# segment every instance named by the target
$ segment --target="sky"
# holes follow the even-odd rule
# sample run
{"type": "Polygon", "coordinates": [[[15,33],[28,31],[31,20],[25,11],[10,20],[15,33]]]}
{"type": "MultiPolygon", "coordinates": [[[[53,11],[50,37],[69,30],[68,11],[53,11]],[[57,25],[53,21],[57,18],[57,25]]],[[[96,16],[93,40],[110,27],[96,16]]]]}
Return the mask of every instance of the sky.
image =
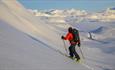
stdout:
{"type": "Polygon", "coordinates": [[[30,9],[47,10],[50,9],[71,9],[72,8],[81,10],[92,11],[99,11],[104,10],[110,7],[115,7],[115,0],[17,0],[22,4],[27,8],[30,9]]]}

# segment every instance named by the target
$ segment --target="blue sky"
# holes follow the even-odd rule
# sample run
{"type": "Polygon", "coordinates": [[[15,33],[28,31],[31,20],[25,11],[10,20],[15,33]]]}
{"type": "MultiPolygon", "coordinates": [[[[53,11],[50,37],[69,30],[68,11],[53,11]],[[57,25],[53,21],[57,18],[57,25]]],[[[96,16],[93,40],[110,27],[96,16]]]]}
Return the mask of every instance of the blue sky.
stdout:
{"type": "Polygon", "coordinates": [[[19,2],[23,4],[26,8],[35,9],[41,10],[56,9],[69,9],[73,8],[82,10],[91,11],[100,11],[104,10],[109,7],[115,7],[115,0],[18,0],[19,2]]]}

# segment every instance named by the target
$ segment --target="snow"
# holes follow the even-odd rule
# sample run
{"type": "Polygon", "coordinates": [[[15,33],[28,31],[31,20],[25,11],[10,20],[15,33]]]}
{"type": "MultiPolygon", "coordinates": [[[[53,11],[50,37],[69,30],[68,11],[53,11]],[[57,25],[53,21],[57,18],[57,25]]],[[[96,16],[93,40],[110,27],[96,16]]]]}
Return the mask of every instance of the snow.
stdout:
{"type": "MultiPolygon", "coordinates": [[[[24,8],[18,1],[14,0],[0,0],[0,70],[23,70],[27,69],[34,70],[32,69],[45,70],[52,70],[50,69],[57,70],[85,70],[115,70],[115,66],[114,68],[115,62],[115,45],[114,47],[115,41],[115,26],[114,21],[107,18],[110,22],[104,20],[104,22],[101,21],[102,19],[98,19],[101,20],[97,22],[97,18],[94,17],[93,19],[96,19],[95,23],[94,21],[93,23],[91,18],[90,20],[89,18],[90,15],[86,13],[88,12],[76,10],[78,11],[77,13],[75,9],[67,10],[53,10],[49,12],[50,14],[46,15],[46,13],[40,14],[40,16],[34,16],[33,13],[24,8]],[[65,48],[64,50],[63,41],[59,38],[63,35],[65,35],[69,26],[75,27],[76,28],[80,31],[81,43],[81,48],[84,54],[85,58],[85,60],[81,59],[83,60],[83,64],[76,63],[72,60],[60,54],[59,51],[63,52],[61,53],[66,53],[65,48]],[[93,39],[88,38],[88,33],[90,32],[92,33],[93,39]],[[69,16],[65,15],[70,12],[69,16]],[[79,16],[73,16],[74,14],[79,16]],[[55,15],[50,15],[53,13],[55,15]],[[77,20],[82,19],[79,21],[77,20]],[[72,17],[73,19],[70,18],[72,17]]],[[[79,53],[82,58],[80,51],[78,47],[76,47],[77,52],[79,53]]],[[[66,40],[66,46],[68,49],[68,43],[66,40]]],[[[102,14],[106,14],[108,13],[104,13],[102,14]]]]}
{"type": "Polygon", "coordinates": [[[52,69],[56,70],[57,69],[75,69],[75,68],[80,66],[81,68],[78,68],[81,69],[86,69],[79,65],[80,64],[76,65],[75,66],[75,62],[74,64],[70,59],[65,59],[67,58],[63,56],[53,50],[49,48],[48,47],[48,46],[43,43],[39,42],[39,40],[37,41],[28,36],[22,32],[19,31],[14,28],[11,27],[13,26],[8,25],[4,22],[1,21],[0,24],[1,24],[0,29],[1,30],[0,35],[0,57],[1,55],[0,60],[0,70],[16,70],[20,69],[18,70],[33,69],[42,69],[40,70],[44,69],[45,70],[50,69],[48,70],[52,69]],[[57,57],[58,59],[60,61],[57,61],[57,57]]]}

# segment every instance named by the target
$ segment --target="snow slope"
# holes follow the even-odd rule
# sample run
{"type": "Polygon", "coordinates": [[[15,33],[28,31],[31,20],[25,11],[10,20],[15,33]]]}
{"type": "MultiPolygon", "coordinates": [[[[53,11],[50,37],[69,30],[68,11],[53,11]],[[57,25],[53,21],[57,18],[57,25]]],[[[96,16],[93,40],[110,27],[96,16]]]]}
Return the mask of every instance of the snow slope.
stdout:
{"type": "MultiPolygon", "coordinates": [[[[50,22],[47,21],[48,19],[44,17],[43,18],[39,17],[35,17],[32,13],[28,12],[24,7],[15,0],[0,0],[0,70],[23,70],[27,69],[34,70],[32,69],[47,70],[52,70],[50,69],[57,70],[92,70],[91,67],[94,70],[115,70],[115,66],[114,68],[115,62],[114,63],[115,57],[115,45],[114,47],[115,39],[114,35],[115,30],[114,29],[115,25],[113,22],[108,24],[109,23],[102,22],[104,23],[96,22],[92,24],[95,26],[91,26],[92,22],[85,22],[77,24],[66,24],[61,22],[57,22],[54,24],[50,22]],[[84,63],[86,64],[78,64],[73,61],[70,59],[60,54],[58,51],[59,50],[64,53],[65,53],[64,47],[63,46],[63,42],[60,38],[60,36],[66,33],[69,26],[73,26],[78,28],[80,31],[82,45],[82,49],[85,56],[85,60],[84,63]],[[92,32],[94,36],[94,40],[90,40],[87,35],[89,33],[87,32],[92,32]],[[105,37],[102,36],[105,35],[105,37]]],[[[80,52],[77,47],[76,49],[77,51],[80,55],[81,56],[80,52]]],[[[68,42],[66,42],[67,47],[68,46],[68,42]]]]}
{"type": "MultiPolygon", "coordinates": [[[[1,31],[0,31],[0,70],[25,70],[25,69],[39,69],[40,70],[51,70],[51,69],[56,70],[56,69],[75,69],[78,68],[78,69],[82,69],[85,70],[85,67],[81,66],[80,64],[75,65],[75,63],[72,62],[72,60],[66,58],[50,48],[49,46],[50,46],[48,42],[47,43],[42,42],[45,40],[45,41],[47,41],[47,39],[40,39],[40,38],[43,38],[41,36],[44,34],[41,35],[42,32],[42,29],[40,29],[40,28],[43,28],[43,30],[45,30],[45,31],[43,31],[43,32],[45,32],[45,34],[47,34],[47,29],[49,33],[48,33],[50,36],[47,35],[46,37],[53,39],[49,37],[52,36],[54,38],[52,35],[53,35],[53,33],[56,33],[53,30],[51,30],[52,31],[52,33],[50,32],[50,28],[48,28],[48,26],[46,27],[46,24],[42,24],[42,23],[40,23],[40,20],[38,24],[39,24],[39,28],[37,29],[38,31],[37,32],[36,31],[34,32],[34,29],[33,28],[37,28],[34,26],[35,22],[34,19],[31,18],[32,17],[34,18],[33,16],[31,16],[31,15],[27,14],[27,12],[25,12],[24,8],[22,8],[23,10],[22,11],[20,10],[22,13],[20,13],[16,11],[16,12],[14,11],[15,9],[12,8],[12,7],[17,7],[17,6],[12,6],[12,5],[18,5],[16,4],[16,1],[0,1],[1,5],[0,7],[1,7],[0,18],[2,19],[0,20],[0,29],[1,31]],[[23,18],[27,18],[30,19],[31,18],[31,20],[28,20],[28,22],[26,22],[27,20],[23,18]],[[16,18],[15,16],[19,17],[19,18],[16,18]],[[10,5],[8,7],[5,6],[10,5]],[[38,37],[34,37],[34,35],[38,37]],[[3,14],[5,15],[2,17],[3,14]],[[11,11],[13,11],[12,14],[11,11]],[[23,17],[21,17],[23,15],[23,17]],[[34,24],[32,25],[32,23],[34,24]],[[52,34],[50,35],[50,33],[52,34]],[[9,9],[12,9],[12,10],[9,9]],[[20,23],[19,20],[20,20],[20,23]],[[40,40],[43,40],[43,41],[40,40]],[[36,32],[36,34],[35,33],[36,32]]],[[[52,40],[49,40],[51,44],[52,40]]],[[[19,10],[21,7],[19,7],[19,10]]],[[[56,36],[56,34],[55,35],[56,36]]]]}
{"type": "Polygon", "coordinates": [[[73,69],[73,70],[77,68],[78,69],[86,70],[84,69],[86,68],[78,64],[73,63],[71,59],[67,59],[67,58],[61,55],[55,51],[49,48],[48,49],[48,45],[38,40],[34,39],[30,37],[24,33],[14,28],[6,23],[7,22],[0,21],[0,31],[1,29],[0,34],[0,70],[17,70],[34,69],[45,70],[49,70],[54,69],[52,70],[63,69],[73,69]]]}
{"type": "Polygon", "coordinates": [[[33,36],[34,37],[38,38],[38,39],[43,41],[44,39],[44,42],[48,43],[50,39],[50,42],[52,42],[52,44],[50,43],[47,45],[56,46],[54,45],[59,46],[56,48],[60,48],[60,46],[62,46],[61,40],[60,40],[60,36],[55,32],[56,29],[52,27],[47,24],[46,24],[42,21],[41,20],[36,18],[31,14],[26,11],[26,9],[25,9],[18,3],[14,0],[12,1],[6,1],[2,0],[0,6],[1,4],[0,8],[1,8],[0,16],[1,16],[0,18],[5,21],[9,23],[8,24],[12,25],[13,26],[19,30],[25,33],[33,36]],[[59,41],[58,43],[54,42],[56,41],[59,41]],[[55,37],[57,38],[54,38],[55,37]]]}
{"type": "MultiPolygon", "coordinates": [[[[3,1],[0,1],[1,4],[0,9],[1,7],[0,18],[0,70],[17,70],[34,69],[49,70],[54,69],[52,70],[61,69],[76,69],[76,68],[85,70],[85,67],[84,67],[79,64],[75,65],[76,64],[72,62],[72,60],[65,57],[50,48],[50,44],[48,43],[47,38],[45,38],[42,33],[45,32],[45,33],[46,37],[50,38],[49,42],[52,44],[52,38],[55,39],[53,36],[53,33],[56,37],[57,36],[53,30],[54,29],[49,28],[48,25],[44,24],[45,23],[40,23],[40,21],[33,19],[35,17],[26,12],[23,7],[17,7],[18,4],[17,3],[15,0],[11,1],[7,1],[1,0],[3,1]],[[15,10],[15,7],[20,10],[19,12],[15,10]],[[39,24],[39,26],[37,27],[35,27],[35,24],[39,24]],[[37,28],[37,32],[33,29],[37,28]],[[47,31],[49,35],[46,35],[47,33],[47,31]],[[46,41],[47,43],[43,42],[46,41]],[[26,20],[29,19],[31,20],[26,20]],[[22,16],[23,14],[23,18],[22,16]],[[51,30],[51,32],[49,31],[51,30]],[[27,21],[29,22],[26,22],[27,21]],[[41,29],[42,28],[44,29],[41,29]],[[51,36],[53,37],[50,37],[51,36]],[[42,40],[44,41],[41,41],[42,40]]],[[[57,44],[56,46],[58,46],[57,44]]]]}

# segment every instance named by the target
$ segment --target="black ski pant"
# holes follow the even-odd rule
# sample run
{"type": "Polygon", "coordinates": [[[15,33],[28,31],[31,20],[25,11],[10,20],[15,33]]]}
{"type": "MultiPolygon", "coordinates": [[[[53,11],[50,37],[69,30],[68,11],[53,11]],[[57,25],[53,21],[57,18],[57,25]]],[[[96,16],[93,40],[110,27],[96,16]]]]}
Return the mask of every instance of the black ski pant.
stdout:
{"type": "Polygon", "coordinates": [[[75,49],[76,44],[71,44],[69,48],[69,53],[71,57],[75,56],[75,58],[80,59],[79,55],[78,54],[75,49]]]}

